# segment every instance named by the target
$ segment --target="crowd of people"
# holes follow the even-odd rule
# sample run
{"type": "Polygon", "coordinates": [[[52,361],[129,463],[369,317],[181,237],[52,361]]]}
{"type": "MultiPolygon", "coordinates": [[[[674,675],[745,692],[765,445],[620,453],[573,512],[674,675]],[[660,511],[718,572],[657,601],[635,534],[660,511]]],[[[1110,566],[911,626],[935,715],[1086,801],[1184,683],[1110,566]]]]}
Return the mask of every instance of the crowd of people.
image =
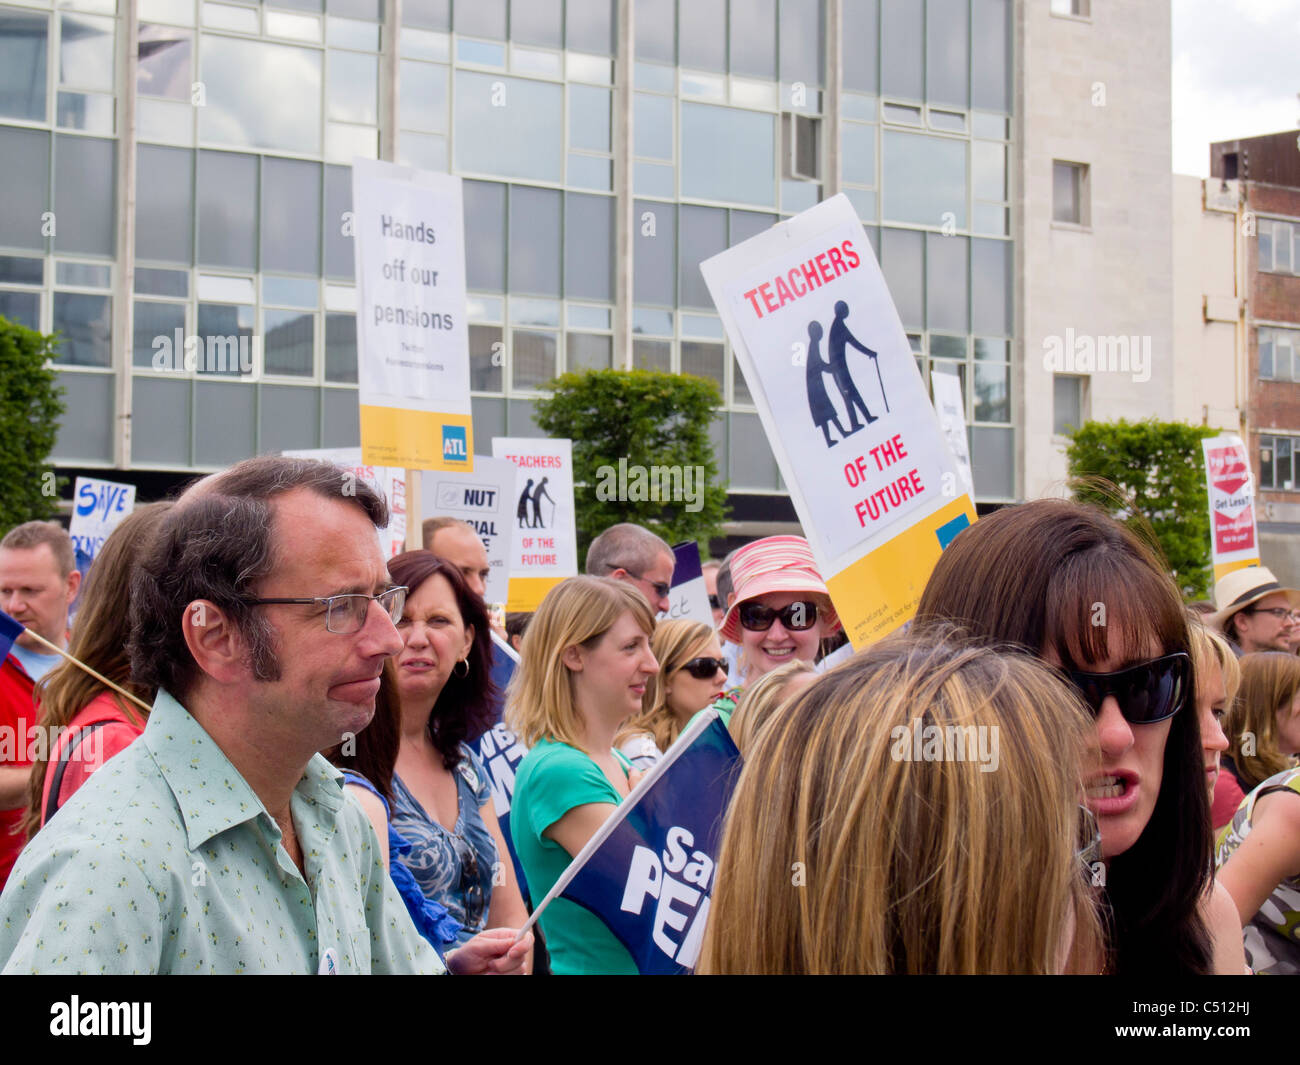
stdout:
{"type": "Polygon", "coordinates": [[[1217,974],[1300,973],[1300,596],[1259,565],[1223,576],[1211,604],[1185,605],[1155,547],[1098,510],[1056,499],[1005,507],[965,530],[944,550],[906,630],[828,662],[845,635],[808,543],[799,536],[765,536],[704,567],[712,618],[664,620],[675,565],[671,546],[639,525],[613,525],[589,545],[584,574],[558,582],[533,613],[494,618],[483,598],[491,568],[473,528],[448,518],[426,522],[423,547],[384,561],[375,531],[388,521],[383,497],[314,460],[259,457],[198,481],[173,500],[139,507],[107,538],[82,587],[67,535],[54,523],[26,522],[0,540],[0,606],[24,627],[0,670],[0,797],[0,968],[5,972],[268,972],[637,973],[629,948],[592,910],[560,896],[543,909],[535,935],[517,930],[609,817],[701,714],[716,714],[740,750],[697,971],[704,973],[942,973],[1217,974]],[[506,834],[477,741],[501,722],[527,751],[515,769],[506,834]]]}

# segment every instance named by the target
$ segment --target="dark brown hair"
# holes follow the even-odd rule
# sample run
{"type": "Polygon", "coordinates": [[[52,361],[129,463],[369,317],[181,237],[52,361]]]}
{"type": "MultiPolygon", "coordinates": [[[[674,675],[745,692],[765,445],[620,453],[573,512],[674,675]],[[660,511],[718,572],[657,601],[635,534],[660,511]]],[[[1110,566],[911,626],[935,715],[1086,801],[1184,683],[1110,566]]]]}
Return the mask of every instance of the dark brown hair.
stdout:
{"type": "Polygon", "coordinates": [[[369,725],[354,737],[344,737],[344,742],[325,753],[331,762],[340,768],[350,770],[366,778],[388,803],[391,809],[394,799],[392,792],[392,780],[400,742],[400,709],[396,690],[395,679],[390,660],[381,674],[379,691],[376,697],[375,712],[369,725]]]}
{"type": "MultiPolygon", "coordinates": [[[[922,595],[914,625],[921,630],[938,623],[959,625],[974,637],[1019,645],[1040,656],[1051,648],[1066,667],[1087,670],[1124,648],[1136,659],[1192,650],[1186,617],[1178,591],[1158,555],[1134,533],[1095,508],[1061,500],[1040,500],[1000,510],[960,533],[944,551],[922,595]]],[[[1162,785],[1151,818],[1134,846],[1111,859],[1105,892],[1112,924],[1109,960],[1117,974],[1202,973],[1210,972],[1209,936],[1198,907],[1210,883],[1212,854],[1208,805],[1193,681],[1182,710],[1174,716],[1165,746],[1162,785]]]]}

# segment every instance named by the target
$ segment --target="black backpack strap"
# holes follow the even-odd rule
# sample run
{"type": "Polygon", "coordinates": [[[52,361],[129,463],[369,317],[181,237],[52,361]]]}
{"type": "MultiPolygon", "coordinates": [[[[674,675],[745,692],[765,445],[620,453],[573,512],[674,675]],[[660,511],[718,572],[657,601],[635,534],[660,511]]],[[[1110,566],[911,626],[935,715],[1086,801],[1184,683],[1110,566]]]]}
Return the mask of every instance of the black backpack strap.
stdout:
{"type": "MultiPolygon", "coordinates": [[[[59,809],[59,796],[64,775],[73,753],[83,740],[92,733],[110,722],[105,720],[101,720],[89,724],[80,729],[61,752],[57,763],[53,768],[54,774],[43,814],[42,828],[59,809]]],[[[47,772],[51,771],[47,766],[47,772]]]]}

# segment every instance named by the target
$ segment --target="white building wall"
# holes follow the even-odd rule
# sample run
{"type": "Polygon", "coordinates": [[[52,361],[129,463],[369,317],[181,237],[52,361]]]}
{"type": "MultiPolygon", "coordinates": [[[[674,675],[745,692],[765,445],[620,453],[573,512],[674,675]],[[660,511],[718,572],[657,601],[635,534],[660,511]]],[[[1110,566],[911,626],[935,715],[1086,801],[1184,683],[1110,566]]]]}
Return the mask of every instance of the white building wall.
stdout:
{"type": "Polygon", "coordinates": [[[1048,0],[1017,0],[1017,120],[1021,152],[1016,206],[1018,242],[1017,303],[1022,346],[1019,396],[1024,425],[1019,452],[1021,496],[1028,499],[1059,493],[1066,474],[1064,438],[1053,434],[1053,376],[1044,365],[1045,343],[1086,345],[1084,338],[1137,338],[1138,351],[1151,351],[1145,374],[1138,358],[1126,372],[1086,372],[1084,416],[1097,420],[1173,416],[1171,105],[1171,21],[1169,0],[1109,0],[1092,3],[1089,18],[1053,15],[1048,0]],[[1076,226],[1053,222],[1053,160],[1088,164],[1088,225],[1076,226]]]}

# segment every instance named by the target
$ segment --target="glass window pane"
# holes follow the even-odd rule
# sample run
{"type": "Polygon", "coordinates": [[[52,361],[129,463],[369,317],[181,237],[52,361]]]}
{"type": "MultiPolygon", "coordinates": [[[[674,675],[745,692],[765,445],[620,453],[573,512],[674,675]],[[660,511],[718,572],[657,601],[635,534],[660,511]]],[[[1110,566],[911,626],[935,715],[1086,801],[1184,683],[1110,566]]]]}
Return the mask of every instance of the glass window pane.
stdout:
{"type": "Polygon", "coordinates": [[[675,42],[676,36],[676,0],[634,0],[635,50],[635,58],[653,60],[671,64],[676,62],[675,42]]]}
{"type": "Polygon", "coordinates": [[[183,373],[185,352],[184,347],[185,304],[135,300],[134,304],[133,323],[133,365],[183,373]],[[157,358],[158,366],[153,365],[157,358]]]}
{"type": "Polygon", "coordinates": [[[916,0],[881,0],[881,83],[881,91],[883,95],[915,100],[923,100],[924,40],[923,31],[924,5],[916,0]]]}
{"type": "Polygon", "coordinates": [[[112,95],[61,91],[57,95],[57,111],[56,122],[59,127],[93,133],[112,135],[114,131],[114,101],[112,95]]]}
{"type": "Polygon", "coordinates": [[[325,315],[325,379],[332,382],[357,383],[356,320],[353,313],[332,312],[325,315]]]}
{"type": "Polygon", "coordinates": [[[283,159],[267,156],[263,160],[261,210],[261,269],[318,275],[321,211],[321,164],[307,161],[283,159]]]}
{"type": "Polygon", "coordinates": [[[842,128],[841,146],[842,156],[842,175],[844,181],[870,186],[876,185],[875,149],[876,127],[849,122],[845,122],[842,128]]]}
{"type": "Polygon", "coordinates": [[[359,423],[359,408],[356,389],[348,388],[322,389],[322,405],[323,409],[321,447],[354,447],[360,444],[359,423]]]}
{"type": "Polygon", "coordinates": [[[600,55],[612,55],[614,51],[613,21],[613,0],[566,0],[566,45],[571,50],[600,55]]]}
{"type": "Polygon", "coordinates": [[[506,39],[506,0],[470,0],[470,2],[462,2],[454,4],[455,29],[457,33],[502,40],[506,39]]]}
{"type": "Polygon", "coordinates": [[[512,381],[514,389],[529,389],[538,388],[556,376],[557,368],[557,334],[516,329],[512,331],[512,381]]]}
{"type": "Polygon", "coordinates": [[[1273,458],[1274,448],[1274,441],[1272,437],[1260,435],[1260,486],[1264,488],[1274,487],[1275,483],[1273,458]]]}
{"type": "Polygon", "coordinates": [[[730,69],[736,73],[765,78],[774,78],[776,74],[776,0],[732,0],[729,29],[730,45],[730,69]]]}
{"type": "Polygon", "coordinates": [[[1291,228],[1287,223],[1277,222],[1274,226],[1275,268],[1276,272],[1292,272],[1292,254],[1291,228]]]}
{"type": "Polygon", "coordinates": [[[671,372],[671,359],[672,345],[671,341],[664,341],[640,339],[633,339],[633,368],[659,372],[671,372]]]}
{"type": "Polygon", "coordinates": [[[882,233],[881,266],[891,295],[905,327],[920,327],[924,324],[923,293],[923,234],[915,231],[885,228],[882,233]]]}
{"type": "Polygon", "coordinates": [[[1257,226],[1257,246],[1258,268],[1265,271],[1273,271],[1273,231],[1271,223],[1264,221],[1257,226]]]}
{"type": "Polygon", "coordinates": [[[977,362],[974,367],[974,420],[978,422],[1010,422],[1010,366],[1005,364],[977,362]]]}
{"type": "Polygon", "coordinates": [[[762,205],[775,205],[774,161],[775,157],[775,115],[701,104],[681,103],[682,191],[684,196],[708,200],[734,201],[762,205]]]}
{"type": "Polygon", "coordinates": [[[110,296],[79,293],[54,292],[52,329],[63,334],[55,360],[58,364],[108,367],[111,363],[111,300],[110,296]]]}
{"type": "Polygon", "coordinates": [[[824,46],[823,5],[820,0],[779,0],[780,34],[780,77],[783,82],[801,82],[808,86],[821,86],[823,82],[822,74],[824,46]]]}
{"type": "Polygon", "coordinates": [[[634,166],[634,190],[637,194],[667,198],[673,198],[675,194],[675,169],[670,165],[636,162],[634,166]]]}
{"type": "Polygon", "coordinates": [[[561,195],[560,191],[522,186],[511,186],[510,198],[509,288],[512,292],[538,295],[559,296],[561,292],[561,195]]]}
{"type": "Polygon", "coordinates": [[[563,45],[561,0],[510,0],[510,39],[520,43],[559,48],[563,45]]]}
{"type": "Polygon", "coordinates": [[[32,329],[40,329],[40,294],[35,292],[26,292],[7,290],[0,290],[0,316],[32,329]]]}
{"type": "Polygon", "coordinates": [[[1259,327],[1258,334],[1259,376],[1268,380],[1274,377],[1274,352],[1273,331],[1266,327],[1259,327]]]}
{"type": "Polygon", "coordinates": [[[199,192],[198,222],[199,226],[198,262],[202,264],[256,270],[256,208],[258,200],[258,161],[256,156],[202,150],[199,154],[198,188],[199,192]]]}
{"type": "Polygon", "coordinates": [[[608,369],[612,367],[612,337],[606,336],[569,332],[566,336],[566,358],[568,372],[608,369]]]}
{"type": "Polygon", "coordinates": [[[502,328],[495,326],[469,325],[468,330],[468,343],[470,359],[470,386],[472,391],[501,392],[503,387],[504,345],[502,328]]]}
{"type": "Polygon", "coordinates": [[[512,44],[510,64],[512,70],[516,73],[534,75],[550,78],[562,78],[563,56],[558,53],[526,48],[512,44]]]}
{"type": "Polygon", "coordinates": [[[1288,491],[1294,487],[1293,470],[1293,440],[1289,437],[1275,437],[1275,487],[1288,491]]]}
{"type": "Polygon", "coordinates": [[[570,148],[598,151],[609,151],[611,146],[610,132],[611,124],[611,93],[607,90],[589,86],[571,85],[569,89],[570,113],[570,148]]]}
{"type": "Polygon", "coordinates": [[[722,72],[726,70],[727,23],[726,0],[690,0],[679,5],[679,66],[690,69],[722,72]]]}
{"type": "Polygon", "coordinates": [[[450,0],[403,0],[402,11],[402,26],[415,26],[435,30],[445,31],[450,29],[450,0]]]}
{"type": "Polygon", "coordinates": [[[969,11],[969,0],[927,0],[925,25],[927,33],[926,66],[927,102],[955,105],[964,109],[968,106],[969,57],[970,53],[968,37],[969,11]]]}
{"type": "Polygon", "coordinates": [[[378,124],[378,56],[331,50],[328,54],[327,114],[330,119],[361,124],[378,124]]]}
{"type": "Polygon", "coordinates": [[[190,411],[191,383],[188,378],[179,380],[138,376],[133,379],[133,407],[131,433],[132,462],[185,467],[190,465],[190,411]]]}
{"type": "Polygon", "coordinates": [[[976,333],[1007,337],[1011,334],[1012,264],[1012,244],[1006,241],[974,239],[971,243],[972,327],[976,333]]]}
{"type": "Polygon", "coordinates": [[[1295,363],[1295,356],[1292,333],[1288,330],[1278,329],[1275,333],[1275,347],[1276,375],[1279,379],[1294,380],[1300,376],[1299,369],[1295,363]]]}
{"type": "Polygon", "coordinates": [[[636,201],[634,224],[634,301],[670,307],[675,303],[676,221],[675,207],[671,204],[636,201]]]}
{"type": "Polygon", "coordinates": [[[56,250],[110,256],[114,254],[116,238],[115,189],[116,141],[107,139],[55,135],[55,207],[57,222],[54,244],[56,250]]]}
{"type": "MultiPolygon", "coordinates": [[[[446,63],[450,58],[450,42],[447,34],[430,30],[416,29],[404,24],[401,34],[400,53],[403,58],[432,61],[446,63]]],[[[404,4],[403,11],[404,20],[407,8],[404,4]]],[[[378,27],[374,27],[377,35],[378,27]]]]}
{"type": "Polygon", "coordinates": [[[196,382],[194,396],[195,446],[194,463],[200,466],[227,466],[255,454],[255,388],[240,384],[221,384],[210,382],[196,382]]]}
{"type": "Polygon", "coordinates": [[[680,209],[679,264],[680,306],[710,309],[714,306],[699,267],[700,263],[727,248],[728,219],[726,210],[683,205],[680,209]]]}
{"type": "Polygon", "coordinates": [[[459,70],[455,73],[455,165],[458,170],[534,179],[559,183],[563,177],[564,143],[552,133],[563,126],[563,86],[459,70]]]}
{"type": "Polygon", "coordinates": [[[1005,144],[977,140],[973,145],[973,189],[975,198],[987,200],[1003,201],[1007,199],[1006,150],[1005,144]]]}
{"type": "Polygon", "coordinates": [[[567,193],[565,227],[565,274],[564,295],[571,297],[606,301],[613,299],[614,249],[614,199],[606,197],[567,193]]]}
{"type": "Polygon", "coordinates": [[[971,43],[972,65],[972,105],[977,108],[1003,112],[1010,112],[1010,0],[972,0],[972,28],[971,43]]]}
{"type": "Polygon", "coordinates": [[[1010,428],[1000,428],[975,426],[970,429],[971,445],[971,462],[976,498],[1009,501],[1015,498],[1015,477],[1014,454],[1015,431],[1010,428]]]}
{"type": "Polygon", "coordinates": [[[308,376],[314,375],[314,314],[288,310],[268,310],[263,311],[263,341],[265,374],[308,376]]]}
{"type": "Polygon", "coordinates": [[[114,18],[108,18],[64,13],[61,17],[60,68],[60,84],[102,90],[110,93],[114,88],[114,18]]]}
{"type": "Polygon", "coordinates": [[[1075,164],[1053,161],[1053,221],[1077,224],[1082,224],[1080,168],[1075,164]]]}
{"type": "Polygon", "coordinates": [[[325,270],[326,276],[334,278],[352,278],[354,273],[354,254],[352,237],[344,234],[345,214],[351,211],[351,167],[326,166],[324,182],[324,226],[325,270]]]}
{"type": "Polygon", "coordinates": [[[883,215],[885,219],[939,227],[950,221],[960,230],[966,227],[966,195],[967,141],[928,136],[887,129],[883,134],[883,215]]]}
{"type": "Polygon", "coordinates": [[[44,259],[33,257],[0,255],[0,282],[11,284],[42,285],[44,281],[44,259]]]}
{"type": "Polygon", "coordinates": [[[300,387],[265,384],[260,386],[260,406],[259,417],[260,429],[259,452],[263,454],[293,449],[315,448],[319,445],[320,389],[313,387],[300,387]]]}
{"type": "Polygon", "coordinates": [[[254,308],[250,305],[231,305],[198,303],[197,331],[203,346],[199,359],[198,372],[202,374],[237,377],[251,374],[254,368],[254,308]]]}
{"type": "Polygon", "coordinates": [[[137,90],[141,95],[159,96],[188,101],[191,95],[193,39],[193,31],[170,26],[143,24],[139,27],[137,74],[137,90]]]}
{"type": "Polygon", "coordinates": [[[60,420],[52,458],[66,464],[82,461],[111,462],[113,446],[111,429],[115,411],[114,393],[115,377],[111,374],[59,373],[56,384],[64,390],[65,413],[60,420]]]}
{"type": "Polygon", "coordinates": [[[927,324],[929,328],[965,333],[969,329],[968,284],[967,268],[968,264],[967,238],[930,233],[927,238],[927,324]]]}
{"type": "Polygon", "coordinates": [[[732,367],[732,389],[734,405],[753,405],[753,399],[739,362],[733,354],[732,367]]]}
{"type": "Polygon", "coordinates": [[[499,292],[505,290],[506,186],[499,183],[464,181],[465,238],[467,267],[467,288],[499,292]]]}
{"type": "Polygon", "coordinates": [[[843,0],[843,31],[844,49],[843,82],[845,88],[874,95],[879,90],[879,5],[878,0],[843,0]],[[848,42],[855,42],[850,48],[848,42]]]}
{"type": "Polygon", "coordinates": [[[3,8],[0,12],[0,117],[40,122],[46,120],[47,52],[49,15],[40,12],[3,8]]]}
{"type": "Polygon", "coordinates": [[[681,373],[690,374],[716,381],[721,395],[724,388],[725,353],[722,345],[691,341],[681,341],[681,373]]]}
{"type": "MultiPolygon", "coordinates": [[[[612,159],[572,153],[568,157],[568,184],[573,187],[601,190],[608,190],[612,188],[612,159]]],[[[639,167],[646,164],[635,164],[639,167]]]]}
{"type": "Polygon", "coordinates": [[[322,23],[320,18],[307,15],[302,15],[266,10],[265,15],[265,34],[269,36],[319,43],[322,39],[322,23]]]}
{"type": "Polygon", "coordinates": [[[730,424],[730,479],[732,488],[776,489],[779,475],[776,461],[759,417],[755,414],[732,413],[730,424]]]}
{"type": "Polygon", "coordinates": [[[320,50],[203,34],[200,55],[200,77],[206,89],[205,105],[199,111],[200,138],[211,142],[319,154],[321,146],[321,54],[320,50]]]}
{"type": "Polygon", "coordinates": [[[729,246],[733,246],[768,229],[778,221],[777,217],[773,215],[764,213],[739,210],[730,210],[730,239],[729,246]]]}
{"type": "Polygon", "coordinates": [[[1053,420],[1053,432],[1059,435],[1067,435],[1082,425],[1082,378],[1059,374],[1055,374],[1053,378],[1054,397],[1053,420]]]}
{"type": "Polygon", "coordinates": [[[668,97],[636,92],[634,99],[634,134],[636,155],[656,159],[669,160],[673,159],[673,99],[668,97]]]}
{"type": "Polygon", "coordinates": [[[402,60],[400,64],[400,76],[401,80],[399,106],[402,128],[434,132],[445,132],[447,124],[447,104],[448,70],[447,66],[402,60]]]}

